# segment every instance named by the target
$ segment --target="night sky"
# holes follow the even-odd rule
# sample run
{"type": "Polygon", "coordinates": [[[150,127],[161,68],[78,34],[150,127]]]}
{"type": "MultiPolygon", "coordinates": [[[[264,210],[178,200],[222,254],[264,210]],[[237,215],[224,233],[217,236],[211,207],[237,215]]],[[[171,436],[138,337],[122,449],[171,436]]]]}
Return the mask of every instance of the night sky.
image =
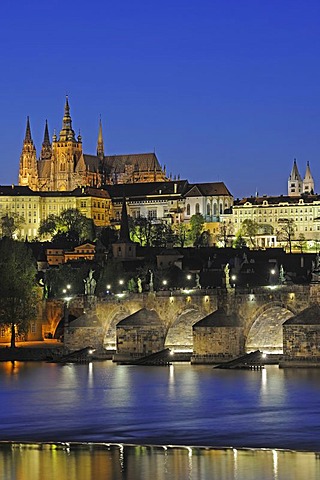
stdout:
{"type": "Polygon", "coordinates": [[[17,183],[19,162],[27,115],[30,119],[33,138],[39,155],[46,118],[49,123],[50,135],[60,131],[66,94],[68,94],[75,133],[82,132],[84,153],[95,153],[100,115],[102,119],[106,154],[117,154],[155,151],[161,164],[167,166],[167,172],[192,182],[223,181],[235,197],[263,194],[286,194],[288,177],[295,157],[302,175],[308,160],[315,180],[315,190],[320,193],[320,3],[316,0],[160,0],[95,0],[87,1],[1,0],[0,27],[0,147],[0,184],[17,183]]]}

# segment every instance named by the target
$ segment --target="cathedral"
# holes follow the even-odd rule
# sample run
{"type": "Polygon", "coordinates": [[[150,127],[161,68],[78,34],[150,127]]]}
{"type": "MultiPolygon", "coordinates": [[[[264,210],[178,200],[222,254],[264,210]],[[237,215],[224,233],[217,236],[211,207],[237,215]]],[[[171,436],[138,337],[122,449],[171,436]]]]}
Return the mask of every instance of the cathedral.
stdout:
{"type": "Polygon", "coordinates": [[[80,134],[76,137],[72,125],[68,97],[66,97],[62,127],[59,137],[54,133],[51,143],[49,135],[48,126],[46,121],[43,141],[40,155],[38,159],[36,149],[32,138],[29,117],[27,119],[26,131],[20,158],[19,175],[19,186],[26,186],[35,191],[70,191],[82,186],[99,187],[103,185],[130,183],[161,182],[167,180],[165,169],[161,167],[155,153],[148,153],[121,155],[105,155],[101,120],[100,119],[96,155],[84,154],[82,147],[82,138],[80,134]]]}

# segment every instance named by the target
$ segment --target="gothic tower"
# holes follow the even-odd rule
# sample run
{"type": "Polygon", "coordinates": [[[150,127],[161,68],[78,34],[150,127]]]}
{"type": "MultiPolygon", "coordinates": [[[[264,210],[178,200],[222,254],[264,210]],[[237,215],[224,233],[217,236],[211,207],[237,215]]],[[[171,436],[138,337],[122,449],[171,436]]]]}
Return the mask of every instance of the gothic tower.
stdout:
{"type": "Polygon", "coordinates": [[[303,193],[309,194],[313,194],[314,192],[314,181],[311,172],[309,164],[309,162],[307,162],[306,172],[303,181],[303,193]]]}
{"type": "Polygon", "coordinates": [[[302,191],[302,183],[303,185],[302,179],[299,173],[296,161],[296,159],[294,159],[294,161],[291,173],[288,180],[288,196],[297,196],[301,195],[302,191]]]}
{"type": "Polygon", "coordinates": [[[72,120],[70,114],[70,109],[67,95],[65,104],[63,120],[59,138],[55,135],[53,136],[51,169],[50,176],[50,190],[63,191],[69,191],[74,189],[78,186],[85,185],[85,179],[86,169],[82,149],[82,139],[80,133],[76,140],[74,131],[72,128],[72,120]]]}
{"type": "Polygon", "coordinates": [[[46,119],[45,125],[44,138],[41,151],[40,160],[50,160],[52,156],[52,147],[50,141],[48,129],[48,124],[46,119]]]}
{"type": "Polygon", "coordinates": [[[32,140],[30,124],[29,117],[27,117],[27,121],[25,137],[23,145],[22,152],[20,157],[19,176],[19,185],[24,186],[29,186],[32,190],[37,190],[38,182],[37,160],[36,153],[36,149],[32,140]]]}

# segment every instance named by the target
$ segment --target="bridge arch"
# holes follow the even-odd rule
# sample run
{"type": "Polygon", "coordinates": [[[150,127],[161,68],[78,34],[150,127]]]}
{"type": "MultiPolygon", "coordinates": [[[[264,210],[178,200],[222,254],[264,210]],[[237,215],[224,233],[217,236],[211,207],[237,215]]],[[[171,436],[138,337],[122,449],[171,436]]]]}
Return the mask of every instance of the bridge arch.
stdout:
{"type": "Polygon", "coordinates": [[[119,322],[133,313],[127,308],[123,306],[114,310],[110,315],[109,319],[103,321],[105,330],[103,342],[104,348],[107,350],[116,350],[116,326],[119,322]]]}
{"type": "Polygon", "coordinates": [[[198,321],[204,317],[203,313],[195,306],[190,306],[189,308],[179,313],[176,318],[172,324],[168,329],[165,341],[165,347],[178,352],[188,351],[188,352],[193,350],[193,335],[192,326],[198,321]]]}
{"type": "Polygon", "coordinates": [[[248,331],[246,336],[245,347],[247,353],[257,350],[267,353],[282,354],[283,352],[283,333],[282,326],[285,321],[294,316],[296,312],[292,311],[292,307],[289,310],[288,306],[281,302],[271,302],[259,308],[252,317],[248,326],[248,331]]]}

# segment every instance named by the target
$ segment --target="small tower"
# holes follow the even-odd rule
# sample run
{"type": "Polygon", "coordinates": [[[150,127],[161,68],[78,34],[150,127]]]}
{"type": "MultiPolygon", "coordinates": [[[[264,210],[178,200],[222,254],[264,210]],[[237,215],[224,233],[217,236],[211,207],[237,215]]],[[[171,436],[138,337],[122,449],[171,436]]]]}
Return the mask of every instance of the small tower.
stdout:
{"type": "Polygon", "coordinates": [[[44,135],[44,139],[42,145],[40,160],[51,160],[52,154],[52,149],[50,141],[48,129],[48,124],[46,119],[45,126],[44,135]]]}
{"type": "Polygon", "coordinates": [[[294,161],[291,173],[288,180],[288,196],[300,196],[302,192],[302,183],[303,185],[302,179],[299,173],[296,161],[296,159],[294,159],[294,161]]]}
{"type": "Polygon", "coordinates": [[[19,185],[24,186],[29,186],[32,190],[37,190],[38,182],[38,173],[36,151],[32,138],[29,117],[27,117],[27,121],[25,137],[23,145],[22,152],[20,157],[19,176],[19,185]]]}
{"type": "Polygon", "coordinates": [[[120,260],[131,260],[136,258],[136,245],[130,238],[128,218],[126,203],[126,201],[124,197],[122,206],[121,219],[120,232],[118,241],[112,244],[113,254],[114,258],[120,260]]]}
{"type": "Polygon", "coordinates": [[[97,155],[100,160],[103,160],[104,156],[104,146],[102,130],[102,126],[101,117],[99,123],[99,128],[97,146],[97,155]]]}
{"type": "Polygon", "coordinates": [[[307,162],[306,171],[303,181],[303,193],[308,194],[313,194],[314,192],[314,181],[311,172],[309,162],[307,162]]]}

